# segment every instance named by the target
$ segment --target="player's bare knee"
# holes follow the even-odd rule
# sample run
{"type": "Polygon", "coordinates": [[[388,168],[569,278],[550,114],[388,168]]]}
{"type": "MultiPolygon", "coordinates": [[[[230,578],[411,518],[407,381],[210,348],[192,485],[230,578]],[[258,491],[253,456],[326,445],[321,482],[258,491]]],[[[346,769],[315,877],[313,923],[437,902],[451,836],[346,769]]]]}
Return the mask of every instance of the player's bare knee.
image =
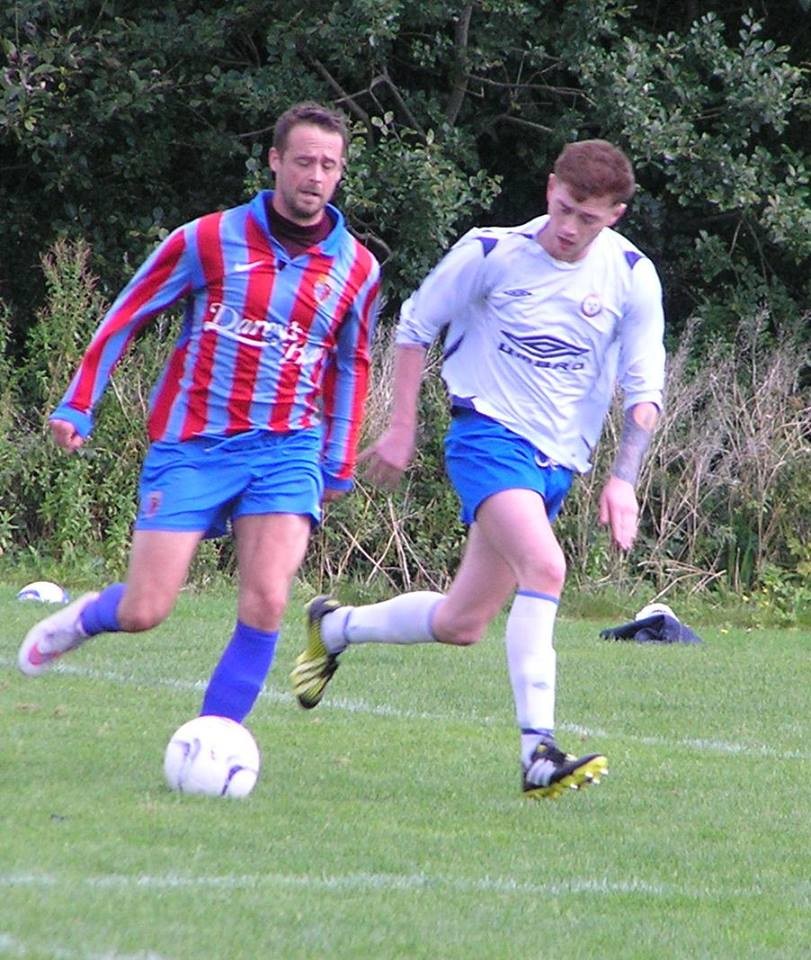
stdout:
{"type": "Polygon", "coordinates": [[[276,629],[281,622],[287,603],[287,597],[270,591],[266,592],[251,591],[240,596],[239,603],[239,618],[244,622],[256,626],[261,629],[276,629]]]}
{"type": "Polygon", "coordinates": [[[567,572],[565,557],[562,552],[549,554],[534,558],[528,557],[522,565],[517,578],[519,583],[523,586],[545,592],[560,592],[564,585],[567,572]]]}

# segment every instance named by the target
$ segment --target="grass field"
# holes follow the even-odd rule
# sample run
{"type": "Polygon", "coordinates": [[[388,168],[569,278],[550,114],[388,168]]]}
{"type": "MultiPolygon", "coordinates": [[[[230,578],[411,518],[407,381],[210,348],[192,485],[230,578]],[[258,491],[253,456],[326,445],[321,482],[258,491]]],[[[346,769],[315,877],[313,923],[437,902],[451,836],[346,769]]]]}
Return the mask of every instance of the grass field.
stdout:
{"type": "Polygon", "coordinates": [[[811,751],[809,731],[809,630],[749,630],[690,622],[707,641],[700,647],[649,647],[598,640],[601,622],[561,618],[558,631],[560,741],[568,750],[606,752],[611,773],[601,785],[554,801],[526,802],[520,795],[515,733],[499,623],[487,640],[473,649],[362,647],[346,655],[324,703],[312,713],[299,710],[288,690],[287,675],[303,639],[303,626],[292,610],[274,671],[249,723],[265,756],[259,784],[247,800],[216,800],[171,794],[162,784],[162,755],[170,732],[196,712],[205,680],[231,628],[233,600],[222,588],[183,597],[169,622],[148,635],[105,637],[90,643],[44,678],[17,675],[15,653],[25,630],[48,609],[15,601],[12,587],[0,587],[0,828],[0,957],[52,960],[242,960],[316,958],[332,960],[513,960],[517,958],[802,958],[811,954],[811,751]]]}

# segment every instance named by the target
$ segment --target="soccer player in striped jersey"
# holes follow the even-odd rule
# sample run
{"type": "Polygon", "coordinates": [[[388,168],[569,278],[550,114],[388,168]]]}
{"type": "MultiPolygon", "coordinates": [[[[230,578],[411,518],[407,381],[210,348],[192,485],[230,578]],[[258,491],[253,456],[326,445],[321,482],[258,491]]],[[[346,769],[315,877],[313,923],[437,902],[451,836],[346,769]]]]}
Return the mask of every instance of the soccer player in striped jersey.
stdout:
{"type": "Polygon", "coordinates": [[[309,641],[293,669],[293,686],[302,707],[315,707],[347,646],[365,642],[474,644],[506,603],[511,603],[506,628],[506,651],[520,737],[523,791],[530,797],[551,797],[599,780],[608,764],[600,753],[576,757],[560,749],[555,738],[556,657],[553,630],[566,572],[565,557],[551,526],[576,473],[586,473],[617,383],[624,393],[625,419],[618,452],[600,499],[600,521],[609,526],[614,543],[623,551],[633,546],[639,511],[634,487],[661,407],[664,376],[662,288],[651,260],[613,229],[635,189],[633,169],[623,152],[603,140],[569,143],[557,160],[547,186],[548,213],[516,228],[471,229],[451,250],[402,307],[396,338],[393,414],[386,432],[361,456],[371,479],[387,488],[396,485],[414,453],[417,418],[417,401],[426,348],[445,329],[443,375],[452,404],[452,421],[446,440],[446,467],[462,503],[462,520],[470,526],[465,551],[448,593],[417,592],[361,607],[342,606],[333,597],[317,597],[308,607],[309,641]]]}
{"type": "Polygon", "coordinates": [[[243,720],[252,707],[271,666],[290,585],[302,561],[313,525],[320,521],[322,500],[335,500],[351,488],[370,365],[370,347],[379,296],[379,266],[372,254],[350,234],[340,211],[330,203],[344,168],[348,135],[343,115],[312,102],[294,106],[278,119],[268,159],[276,184],[241,206],[206,215],[176,229],[139,268],[101,322],[70,385],[50,419],[53,439],[68,452],[80,449],[91,432],[94,410],[118,361],[135,335],[161,312],[181,302],[185,312],[178,339],[152,394],[148,422],[150,445],[140,477],[139,502],[126,581],[86,595],[34,626],[20,648],[18,662],[23,673],[37,675],[62,655],[100,632],[139,632],[155,627],[170,614],[201,538],[233,530],[240,573],[236,628],[209,682],[200,712],[243,720]]]}

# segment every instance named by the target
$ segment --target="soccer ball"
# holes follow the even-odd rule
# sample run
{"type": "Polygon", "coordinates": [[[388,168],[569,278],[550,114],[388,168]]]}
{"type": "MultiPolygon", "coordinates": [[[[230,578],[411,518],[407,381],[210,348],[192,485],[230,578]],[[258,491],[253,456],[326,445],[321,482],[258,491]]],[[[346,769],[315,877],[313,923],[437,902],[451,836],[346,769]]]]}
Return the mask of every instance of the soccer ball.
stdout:
{"type": "Polygon", "coordinates": [[[235,721],[221,716],[207,715],[195,718],[182,725],[173,735],[166,748],[164,760],[164,774],[169,787],[182,793],[201,794],[212,796],[245,797],[252,791],[258,776],[260,765],[260,756],[255,740],[247,728],[235,721]]]}
{"type": "Polygon", "coordinates": [[[659,614],[664,614],[678,621],[678,618],[674,612],[667,604],[661,603],[652,603],[645,606],[636,614],[635,619],[640,620],[659,614]]]}
{"type": "Polygon", "coordinates": [[[17,599],[24,601],[36,601],[44,603],[63,604],[69,600],[69,595],[64,589],[55,583],[47,581],[37,581],[28,584],[22,588],[17,594],[17,599]]]}

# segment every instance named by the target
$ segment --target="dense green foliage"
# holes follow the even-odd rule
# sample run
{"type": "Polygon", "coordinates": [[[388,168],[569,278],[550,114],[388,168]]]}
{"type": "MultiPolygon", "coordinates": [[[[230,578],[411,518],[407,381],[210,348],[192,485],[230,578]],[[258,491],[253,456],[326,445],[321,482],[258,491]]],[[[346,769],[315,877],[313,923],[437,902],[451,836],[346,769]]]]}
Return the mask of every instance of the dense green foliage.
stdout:
{"type": "Polygon", "coordinates": [[[96,268],[108,294],[165,230],[204,211],[237,202],[262,177],[274,119],[293,100],[312,96],[342,106],[358,127],[342,200],[358,230],[391,251],[386,280],[392,305],[416,283],[451,239],[476,218],[516,222],[540,212],[548,167],[565,142],[583,135],[601,135],[624,145],[637,163],[641,190],[626,229],[655,257],[666,277],[671,323],[675,332],[699,309],[710,329],[735,327],[739,300],[769,299],[779,324],[808,302],[811,213],[809,186],[809,88],[804,66],[811,55],[811,20],[805,0],[763,3],[754,14],[746,3],[633,4],[619,0],[489,0],[451,5],[413,0],[313,0],[305,12],[292,0],[153,3],[17,0],[0,11],[3,65],[0,83],[0,228],[3,244],[0,296],[13,304],[15,326],[28,327],[43,290],[37,262],[59,235],[82,236],[91,243],[96,268]]]}
{"type": "MultiPolygon", "coordinates": [[[[808,307],[811,291],[811,117],[807,65],[811,59],[811,17],[808,0],[750,3],[632,4],[623,0],[486,0],[452,5],[424,0],[315,0],[305,9],[290,0],[95,2],[84,0],[17,0],[0,9],[0,268],[2,471],[0,546],[70,560],[90,556],[117,570],[125,554],[146,392],[172,326],[169,319],[147,336],[116,379],[88,454],[68,461],[41,442],[48,408],[62,391],[102,308],[140,259],[170,227],[208,210],[239,202],[266,180],[265,159],[276,116],[294,100],[311,97],[342,107],[354,122],[351,161],[339,198],[354,228],[386,261],[386,329],[402,299],[454,239],[473,222],[520,222],[543,210],[543,188],[550,165],[564,143],[580,136],[603,136],[625,147],[636,163],[640,189],[622,228],[654,258],[665,284],[670,352],[679,359],[671,373],[671,417],[644,484],[648,523],[634,575],[771,590],[776,597],[796,596],[811,564],[808,471],[808,307]],[[689,488],[698,469],[703,487],[689,488]]],[[[314,552],[322,576],[387,574],[397,582],[442,582],[451,569],[461,540],[452,496],[443,485],[439,441],[445,410],[435,379],[425,394],[425,445],[407,488],[391,501],[365,490],[336,509],[314,552]]],[[[581,485],[560,525],[575,571],[602,577],[621,572],[594,529],[593,479],[581,485]]],[[[210,562],[228,565],[230,551],[211,547],[210,562]]],[[[382,373],[371,416],[380,422],[382,373]]]]}

